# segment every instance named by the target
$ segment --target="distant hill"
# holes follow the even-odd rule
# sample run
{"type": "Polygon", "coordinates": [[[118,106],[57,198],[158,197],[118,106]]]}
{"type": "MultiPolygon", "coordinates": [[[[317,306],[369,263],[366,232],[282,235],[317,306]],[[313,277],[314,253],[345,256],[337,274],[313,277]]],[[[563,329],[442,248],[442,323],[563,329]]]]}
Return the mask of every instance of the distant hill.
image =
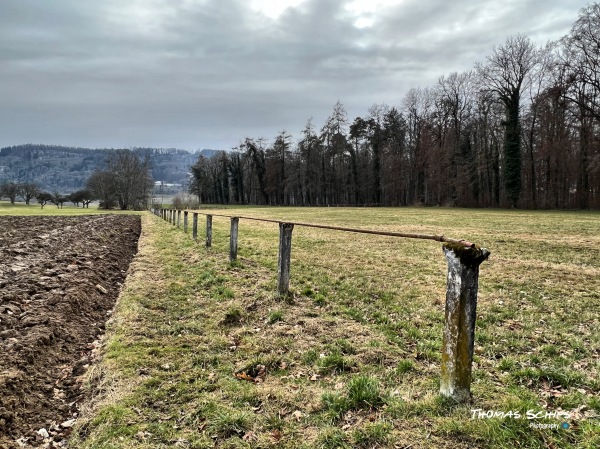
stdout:
{"type": "MultiPolygon", "coordinates": [[[[15,146],[0,148],[0,182],[7,181],[23,182],[28,181],[36,182],[42,189],[50,191],[57,190],[64,194],[83,188],[86,181],[94,170],[104,168],[107,155],[112,149],[95,149],[33,144],[15,146]]],[[[149,155],[152,165],[152,175],[155,181],[171,184],[177,184],[186,185],[190,168],[196,161],[200,155],[210,158],[219,151],[206,149],[192,153],[188,151],[176,149],[134,148],[135,152],[142,156],[149,155]]]]}

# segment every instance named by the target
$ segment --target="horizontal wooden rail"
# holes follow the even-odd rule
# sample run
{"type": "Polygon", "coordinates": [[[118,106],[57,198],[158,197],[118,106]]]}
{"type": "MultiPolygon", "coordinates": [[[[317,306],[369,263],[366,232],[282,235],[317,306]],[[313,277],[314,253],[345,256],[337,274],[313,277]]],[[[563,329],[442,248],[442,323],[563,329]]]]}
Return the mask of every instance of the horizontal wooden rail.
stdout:
{"type": "Polygon", "coordinates": [[[455,239],[449,238],[443,235],[434,235],[406,233],[381,231],[325,225],[318,224],[269,219],[242,216],[238,215],[229,215],[197,212],[193,211],[201,215],[221,217],[230,219],[237,218],[247,220],[280,224],[285,223],[291,224],[295,226],[299,226],[347,232],[395,237],[414,239],[418,239],[431,240],[443,243],[448,243],[474,248],[478,245],[463,239],[455,239]]]}

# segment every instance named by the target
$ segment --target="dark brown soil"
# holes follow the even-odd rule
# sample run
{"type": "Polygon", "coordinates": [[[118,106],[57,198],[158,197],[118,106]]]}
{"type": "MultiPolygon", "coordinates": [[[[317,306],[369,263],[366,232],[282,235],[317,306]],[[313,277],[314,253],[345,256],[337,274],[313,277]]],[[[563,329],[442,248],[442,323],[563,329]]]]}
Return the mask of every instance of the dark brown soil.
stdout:
{"type": "Polygon", "coordinates": [[[35,446],[49,446],[49,441],[62,441],[70,431],[70,421],[77,416],[79,403],[82,398],[80,377],[85,371],[89,363],[93,343],[103,331],[105,322],[114,305],[129,265],[136,251],[141,226],[139,216],[113,215],[92,215],[71,217],[0,217],[0,449],[35,446]]]}

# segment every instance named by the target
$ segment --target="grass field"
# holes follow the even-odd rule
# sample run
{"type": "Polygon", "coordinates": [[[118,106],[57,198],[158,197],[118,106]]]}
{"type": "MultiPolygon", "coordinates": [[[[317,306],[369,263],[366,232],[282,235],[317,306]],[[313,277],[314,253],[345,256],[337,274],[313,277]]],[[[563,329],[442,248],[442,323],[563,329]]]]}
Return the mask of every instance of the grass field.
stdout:
{"type": "MultiPolygon", "coordinates": [[[[204,222],[201,215],[198,244],[181,230],[149,214],[144,214],[140,250],[109,326],[100,362],[89,371],[87,381],[95,396],[79,423],[70,446],[80,448],[149,448],[168,447],[211,448],[600,448],[600,213],[407,208],[389,209],[232,208],[213,212],[393,231],[439,234],[473,241],[493,252],[480,271],[472,404],[458,406],[438,396],[446,275],[446,266],[440,243],[354,234],[297,227],[293,233],[291,298],[275,297],[278,230],[276,224],[240,221],[238,263],[228,264],[229,219],[214,217],[213,246],[208,252],[203,246],[204,222]],[[522,415],[478,419],[473,410],[522,415]],[[527,411],[538,414],[568,412],[570,416],[528,419],[527,411]],[[258,384],[243,379],[243,373],[262,379],[258,384]],[[546,429],[543,424],[560,426],[566,422],[570,428],[546,429]]],[[[0,213],[20,213],[26,209],[0,207],[0,213]]]]}
{"type": "MultiPolygon", "coordinates": [[[[39,204],[38,204],[33,201],[28,205],[19,202],[12,204],[7,201],[0,201],[0,215],[65,215],[98,214],[107,214],[106,210],[98,209],[97,205],[92,205],[88,208],[78,207],[71,205],[66,205],[61,208],[59,208],[52,204],[46,204],[42,209],[39,204]]],[[[110,213],[133,213],[130,211],[110,211],[110,213]]]]}

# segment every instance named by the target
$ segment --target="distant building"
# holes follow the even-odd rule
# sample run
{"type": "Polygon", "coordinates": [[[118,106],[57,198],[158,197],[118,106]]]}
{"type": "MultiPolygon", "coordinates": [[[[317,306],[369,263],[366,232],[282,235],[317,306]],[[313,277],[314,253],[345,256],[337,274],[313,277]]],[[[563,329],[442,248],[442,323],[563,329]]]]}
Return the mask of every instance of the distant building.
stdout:
{"type": "Polygon", "coordinates": [[[165,183],[162,181],[155,181],[155,187],[175,188],[181,188],[183,184],[179,183],[165,183]]]}

